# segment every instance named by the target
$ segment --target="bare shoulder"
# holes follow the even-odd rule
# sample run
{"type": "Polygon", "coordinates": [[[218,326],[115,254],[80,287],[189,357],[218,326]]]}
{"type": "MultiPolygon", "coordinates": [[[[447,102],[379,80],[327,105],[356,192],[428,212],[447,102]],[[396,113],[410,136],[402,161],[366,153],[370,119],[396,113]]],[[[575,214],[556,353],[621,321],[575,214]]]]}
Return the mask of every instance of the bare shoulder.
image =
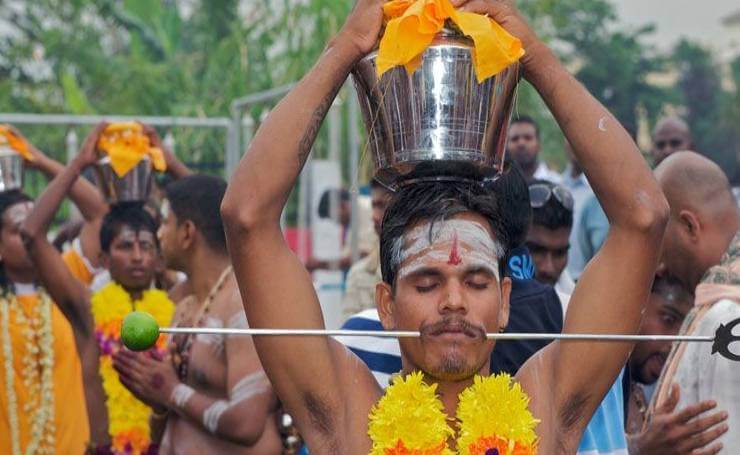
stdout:
{"type": "Polygon", "coordinates": [[[560,397],[558,390],[562,390],[553,373],[558,345],[555,341],[531,357],[519,370],[515,379],[530,398],[529,408],[532,413],[540,422],[536,430],[539,441],[541,453],[565,454],[575,452],[580,441],[582,431],[588,421],[584,422],[583,408],[586,399],[582,397],[560,397]]]}
{"type": "Polygon", "coordinates": [[[216,293],[210,306],[210,313],[223,321],[223,326],[227,328],[242,329],[248,328],[248,325],[242,299],[235,279],[228,279],[224,284],[221,290],[216,293]]]}
{"type": "MultiPolygon", "coordinates": [[[[337,367],[335,371],[341,372],[338,378],[339,390],[331,391],[324,391],[325,396],[319,396],[314,393],[308,393],[301,397],[309,421],[307,425],[301,425],[309,431],[304,436],[313,452],[319,447],[318,453],[369,453],[371,444],[367,433],[369,412],[382,395],[382,389],[364,362],[343,345],[331,339],[330,348],[337,367]]],[[[316,371],[317,376],[324,373],[316,371]]]]}

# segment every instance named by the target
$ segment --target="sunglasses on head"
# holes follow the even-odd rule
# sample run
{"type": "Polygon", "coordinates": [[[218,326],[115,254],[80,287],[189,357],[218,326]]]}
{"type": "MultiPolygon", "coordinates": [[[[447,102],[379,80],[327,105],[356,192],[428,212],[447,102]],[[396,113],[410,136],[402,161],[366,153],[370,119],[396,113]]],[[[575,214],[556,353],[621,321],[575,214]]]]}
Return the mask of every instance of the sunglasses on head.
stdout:
{"type": "Polygon", "coordinates": [[[537,183],[529,186],[530,206],[533,208],[540,208],[547,204],[553,195],[559,203],[568,211],[573,211],[574,201],[570,192],[564,187],[557,185],[552,186],[541,183],[537,183]]]}
{"type": "Polygon", "coordinates": [[[668,146],[669,146],[674,149],[681,147],[683,145],[683,141],[680,139],[672,139],[668,140],[660,140],[655,142],[655,144],[656,148],[660,150],[664,149],[668,146]]]}

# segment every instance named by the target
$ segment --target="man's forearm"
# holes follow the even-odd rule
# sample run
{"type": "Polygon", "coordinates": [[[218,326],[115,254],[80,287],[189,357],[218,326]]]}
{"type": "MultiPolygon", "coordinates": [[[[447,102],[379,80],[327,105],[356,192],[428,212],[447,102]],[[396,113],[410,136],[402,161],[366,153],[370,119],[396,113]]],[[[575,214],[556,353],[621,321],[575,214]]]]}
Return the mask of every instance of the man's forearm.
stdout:
{"type": "Polygon", "coordinates": [[[280,102],[260,128],[235,173],[224,200],[225,214],[237,212],[253,221],[276,222],[313,145],[322,123],[333,101],[356,60],[360,57],[355,49],[339,40],[335,40],[335,44],[330,45],[313,68],[289,94],[280,102]],[[249,192],[244,192],[244,188],[249,188],[249,192]]]}
{"type": "Polygon", "coordinates": [[[63,169],[51,182],[36,202],[34,209],[25,221],[22,229],[24,234],[29,238],[34,238],[40,235],[45,236],[56,212],[67,194],[69,190],[78,178],[80,173],[80,168],[74,160],[68,167],[63,169]]]}
{"type": "Polygon", "coordinates": [[[630,225],[643,222],[642,215],[662,208],[662,195],[645,161],[631,136],[611,113],[582,86],[563,66],[549,49],[541,43],[535,43],[529,51],[530,55],[525,66],[526,77],[536,88],[552,112],[568,140],[579,163],[583,168],[607,216],[613,225],[630,225]]]}
{"type": "MultiPolygon", "coordinates": [[[[256,405],[249,399],[233,397],[229,400],[216,399],[201,393],[183,384],[179,384],[172,392],[168,405],[170,411],[175,413],[206,431],[244,445],[252,445],[258,442],[264,428],[267,417],[267,407],[256,405]]],[[[259,393],[269,392],[269,384],[265,383],[259,393]]]]}

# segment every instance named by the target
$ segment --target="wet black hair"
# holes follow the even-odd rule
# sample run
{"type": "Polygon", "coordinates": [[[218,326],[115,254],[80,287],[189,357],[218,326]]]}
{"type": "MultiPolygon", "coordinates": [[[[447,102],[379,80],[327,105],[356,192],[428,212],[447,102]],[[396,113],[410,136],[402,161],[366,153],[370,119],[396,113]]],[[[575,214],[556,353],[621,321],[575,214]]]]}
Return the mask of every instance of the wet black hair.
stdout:
{"type": "Polygon", "coordinates": [[[166,197],[179,223],[189,220],[193,223],[203,236],[208,246],[215,251],[222,252],[227,252],[226,238],[220,211],[220,207],[228,184],[222,178],[199,174],[194,174],[172,182],[165,189],[166,197]]]}
{"type": "MultiPolygon", "coordinates": [[[[532,208],[532,225],[543,226],[550,230],[555,230],[563,228],[572,228],[573,224],[573,211],[566,208],[557,198],[553,193],[546,203],[542,207],[532,208]]],[[[539,184],[548,186],[552,191],[557,185],[549,181],[539,180],[534,180],[529,185],[539,184]]],[[[567,190],[561,186],[561,188],[567,190]]]]}
{"type": "Polygon", "coordinates": [[[330,205],[331,199],[335,194],[338,202],[348,202],[351,200],[351,196],[348,190],[344,189],[329,189],[324,192],[321,197],[318,206],[318,216],[323,219],[329,218],[331,216],[330,211],[330,205]]]}
{"type": "MultiPolygon", "coordinates": [[[[421,221],[433,222],[447,220],[462,213],[471,212],[479,214],[487,220],[496,240],[505,247],[504,257],[508,252],[509,239],[505,229],[495,195],[488,187],[474,182],[442,182],[431,181],[406,184],[398,189],[394,195],[384,216],[380,237],[380,261],[383,281],[394,287],[398,264],[394,261],[395,246],[409,228],[421,221]]],[[[500,257],[499,266],[503,274],[504,260],[500,257]]]]}
{"type": "Polygon", "coordinates": [[[147,231],[152,233],[158,246],[157,235],[158,226],[157,223],[150,213],[144,207],[144,203],[139,201],[125,201],[112,204],[109,211],[105,216],[103,220],[100,232],[100,245],[103,252],[109,253],[111,244],[117,235],[121,232],[122,228],[127,227],[135,231],[147,231]]]}
{"type": "Polygon", "coordinates": [[[540,137],[540,132],[538,123],[531,117],[526,115],[515,116],[511,121],[511,125],[518,123],[530,124],[534,127],[535,131],[535,135],[538,140],[540,137]]]}

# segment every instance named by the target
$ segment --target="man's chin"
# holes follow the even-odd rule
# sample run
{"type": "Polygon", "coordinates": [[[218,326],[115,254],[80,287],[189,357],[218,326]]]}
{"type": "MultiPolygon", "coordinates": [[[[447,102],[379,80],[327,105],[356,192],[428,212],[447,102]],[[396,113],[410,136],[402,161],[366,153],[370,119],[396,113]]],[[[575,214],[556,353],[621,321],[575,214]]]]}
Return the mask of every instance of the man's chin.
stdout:
{"type": "Polygon", "coordinates": [[[478,365],[477,362],[471,360],[460,354],[444,355],[433,365],[424,372],[437,380],[454,382],[459,381],[466,380],[471,378],[482,370],[484,365],[478,365]]]}

